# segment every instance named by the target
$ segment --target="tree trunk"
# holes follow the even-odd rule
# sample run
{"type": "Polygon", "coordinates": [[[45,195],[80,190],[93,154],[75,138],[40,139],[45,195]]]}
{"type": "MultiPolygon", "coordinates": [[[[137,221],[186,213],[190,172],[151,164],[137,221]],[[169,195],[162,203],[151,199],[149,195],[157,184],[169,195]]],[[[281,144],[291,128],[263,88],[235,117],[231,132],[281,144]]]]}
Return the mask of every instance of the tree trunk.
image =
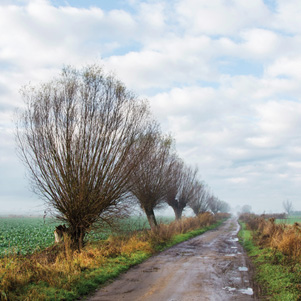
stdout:
{"type": "Polygon", "coordinates": [[[173,208],[175,215],[176,220],[180,220],[181,219],[183,210],[180,208],[173,208]]]}
{"type": "Polygon", "coordinates": [[[153,209],[147,210],[145,208],[145,211],[149,224],[152,230],[153,229],[157,226],[157,223],[153,209]]]}
{"type": "Polygon", "coordinates": [[[73,250],[77,250],[80,252],[84,245],[84,239],[86,232],[84,228],[82,227],[73,227],[75,228],[70,228],[68,232],[70,233],[68,233],[70,236],[71,242],[71,246],[73,250]]]}

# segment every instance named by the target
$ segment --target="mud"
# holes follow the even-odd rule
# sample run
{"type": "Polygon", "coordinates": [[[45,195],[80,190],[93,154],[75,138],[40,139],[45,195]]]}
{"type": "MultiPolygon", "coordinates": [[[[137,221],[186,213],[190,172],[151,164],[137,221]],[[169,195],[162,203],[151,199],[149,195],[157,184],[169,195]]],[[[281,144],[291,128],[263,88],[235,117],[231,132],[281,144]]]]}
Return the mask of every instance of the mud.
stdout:
{"type": "Polygon", "coordinates": [[[177,301],[212,300],[216,301],[221,300],[258,300],[253,291],[252,276],[252,268],[248,263],[247,257],[238,241],[237,236],[239,225],[235,219],[230,219],[216,230],[209,231],[202,235],[175,246],[149,259],[145,262],[132,268],[112,283],[96,292],[94,296],[91,297],[87,300],[94,301],[98,300],[115,301],[119,300],[128,301],[177,301]]]}

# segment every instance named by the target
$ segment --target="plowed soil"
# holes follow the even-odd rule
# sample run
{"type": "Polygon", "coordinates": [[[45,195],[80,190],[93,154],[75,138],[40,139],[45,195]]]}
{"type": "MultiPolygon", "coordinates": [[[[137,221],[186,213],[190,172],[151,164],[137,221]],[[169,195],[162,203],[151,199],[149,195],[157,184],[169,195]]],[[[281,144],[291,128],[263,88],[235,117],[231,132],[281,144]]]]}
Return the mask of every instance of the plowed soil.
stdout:
{"type": "Polygon", "coordinates": [[[212,300],[216,301],[221,300],[258,300],[254,293],[252,281],[252,269],[244,252],[238,241],[237,235],[239,227],[236,219],[230,219],[225,222],[216,230],[209,231],[204,234],[177,245],[149,259],[143,263],[134,267],[122,275],[112,283],[100,289],[91,297],[87,300],[93,301],[100,300],[115,301],[119,300],[128,301],[175,301],[212,300]]]}

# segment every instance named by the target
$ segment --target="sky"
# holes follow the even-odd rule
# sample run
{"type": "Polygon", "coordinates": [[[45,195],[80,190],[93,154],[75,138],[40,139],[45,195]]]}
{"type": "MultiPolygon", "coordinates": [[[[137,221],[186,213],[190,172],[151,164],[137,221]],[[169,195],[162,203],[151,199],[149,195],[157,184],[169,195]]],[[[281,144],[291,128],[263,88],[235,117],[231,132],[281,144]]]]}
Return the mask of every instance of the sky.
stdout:
{"type": "Polygon", "coordinates": [[[233,208],[249,204],[256,213],[283,211],[282,201],[291,200],[296,210],[301,210],[301,20],[301,2],[297,0],[178,0],[171,1],[155,0],[144,1],[129,0],[0,0],[0,214],[15,213],[28,213],[33,214],[44,211],[44,202],[31,192],[25,168],[16,153],[14,117],[16,110],[22,108],[23,102],[19,92],[21,87],[29,83],[36,84],[49,80],[59,73],[64,65],[82,66],[92,63],[99,63],[109,72],[113,72],[127,87],[141,97],[149,100],[154,116],[160,123],[163,131],[174,136],[179,156],[188,164],[198,166],[201,180],[205,181],[218,198],[229,203],[233,208]]]}

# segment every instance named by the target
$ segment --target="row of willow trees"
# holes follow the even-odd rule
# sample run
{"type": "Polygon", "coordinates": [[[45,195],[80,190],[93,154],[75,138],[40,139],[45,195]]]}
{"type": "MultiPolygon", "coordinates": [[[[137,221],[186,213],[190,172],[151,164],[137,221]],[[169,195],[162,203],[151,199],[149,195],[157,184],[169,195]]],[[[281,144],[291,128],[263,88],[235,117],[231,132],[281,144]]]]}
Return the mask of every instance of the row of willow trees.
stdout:
{"type": "Polygon", "coordinates": [[[67,224],[69,235],[75,248],[81,249],[87,232],[95,225],[105,221],[110,224],[112,220],[122,216],[132,208],[133,198],[140,205],[147,217],[151,227],[157,226],[153,209],[165,202],[174,209],[176,217],[180,218],[185,207],[189,205],[197,215],[209,209],[214,213],[225,209],[225,204],[210,194],[205,185],[198,180],[197,170],[186,166],[176,153],[173,139],[161,132],[159,126],[152,116],[147,101],[139,99],[112,75],[105,74],[102,68],[97,65],[91,65],[79,70],[70,67],[64,68],[59,76],[51,81],[37,86],[26,86],[21,90],[26,106],[18,115],[16,135],[20,156],[27,168],[34,191],[39,194],[54,211],[57,218],[67,224]]]}

